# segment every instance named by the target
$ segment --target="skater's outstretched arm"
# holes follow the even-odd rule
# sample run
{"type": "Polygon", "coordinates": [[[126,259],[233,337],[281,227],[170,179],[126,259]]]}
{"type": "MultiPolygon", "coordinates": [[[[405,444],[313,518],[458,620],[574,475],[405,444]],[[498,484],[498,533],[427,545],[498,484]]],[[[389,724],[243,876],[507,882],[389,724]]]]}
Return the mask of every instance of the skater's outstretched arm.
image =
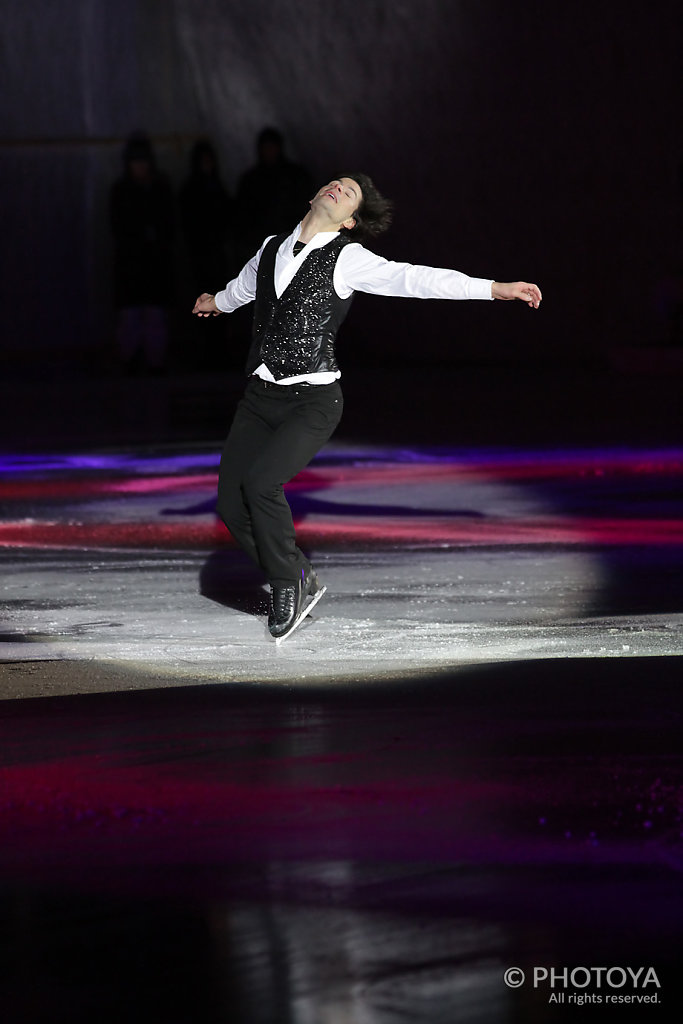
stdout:
{"type": "Polygon", "coordinates": [[[340,255],[335,269],[334,280],[335,289],[343,299],[355,291],[388,296],[433,299],[465,300],[520,299],[537,309],[541,300],[541,292],[536,285],[526,282],[500,283],[492,280],[473,277],[452,269],[389,261],[358,244],[347,245],[340,255]]]}

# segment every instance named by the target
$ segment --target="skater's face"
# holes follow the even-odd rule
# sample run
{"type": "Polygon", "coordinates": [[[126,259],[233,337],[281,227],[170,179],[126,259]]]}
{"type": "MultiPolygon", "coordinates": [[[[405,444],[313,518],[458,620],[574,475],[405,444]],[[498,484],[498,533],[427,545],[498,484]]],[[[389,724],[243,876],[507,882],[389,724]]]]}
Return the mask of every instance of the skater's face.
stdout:
{"type": "Polygon", "coordinates": [[[353,179],[345,177],[339,179],[335,179],[324,186],[319,191],[311,202],[311,206],[314,210],[319,211],[334,224],[337,231],[340,227],[351,229],[355,226],[354,216],[362,201],[362,195],[360,187],[353,179]]]}

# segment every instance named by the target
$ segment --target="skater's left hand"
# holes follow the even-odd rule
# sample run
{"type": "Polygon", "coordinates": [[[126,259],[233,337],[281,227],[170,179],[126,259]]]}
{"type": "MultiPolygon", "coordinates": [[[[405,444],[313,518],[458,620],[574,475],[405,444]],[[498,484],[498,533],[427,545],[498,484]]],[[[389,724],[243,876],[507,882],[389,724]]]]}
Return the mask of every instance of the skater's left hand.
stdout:
{"type": "Polygon", "coordinates": [[[496,299],[507,300],[519,299],[526,302],[530,308],[539,308],[542,298],[541,292],[537,285],[531,283],[520,281],[519,282],[505,283],[494,282],[492,286],[492,297],[496,299]]]}
{"type": "Polygon", "coordinates": [[[208,293],[203,293],[196,300],[192,313],[203,317],[220,315],[220,310],[216,307],[214,296],[208,293]]]}

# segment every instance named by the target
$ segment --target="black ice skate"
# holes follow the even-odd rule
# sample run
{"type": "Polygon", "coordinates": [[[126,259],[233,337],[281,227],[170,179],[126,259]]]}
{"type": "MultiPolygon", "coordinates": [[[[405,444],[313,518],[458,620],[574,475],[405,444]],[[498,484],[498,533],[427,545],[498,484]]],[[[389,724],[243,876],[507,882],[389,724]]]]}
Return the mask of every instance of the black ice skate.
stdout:
{"type": "Polygon", "coordinates": [[[271,587],[268,627],[271,635],[278,643],[287,638],[300,624],[326,592],[326,587],[321,586],[314,569],[310,569],[297,583],[281,587],[271,587]]]}

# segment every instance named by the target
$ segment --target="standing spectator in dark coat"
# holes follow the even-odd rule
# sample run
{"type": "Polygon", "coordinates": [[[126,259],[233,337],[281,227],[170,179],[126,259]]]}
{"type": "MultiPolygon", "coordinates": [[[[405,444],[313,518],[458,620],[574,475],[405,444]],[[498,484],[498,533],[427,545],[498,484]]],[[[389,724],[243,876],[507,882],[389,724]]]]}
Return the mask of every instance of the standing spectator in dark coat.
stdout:
{"type": "Polygon", "coordinates": [[[114,275],[115,303],[118,311],[117,340],[119,355],[126,371],[132,373],[144,370],[154,373],[162,372],[166,362],[168,342],[167,314],[173,295],[173,258],[174,212],[172,192],[168,180],[158,169],[151,144],[145,136],[135,135],[129,139],[123,154],[124,168],[122,176],[112,186],[110,197],[110,218],[114,241],[114,275]]]}
{"type": "Polygon", "coordinates": [[[216,151],[208,140],[200,140],[194,146],[191,153],[189,174],[182,186],[179,198],[182,225],[194,287],[200,290],[218,290],[233,269],[229,253],[232,231],[233,206],[228,192],[221,179],[216,151]]]}
{"type": "Polygon", "coordinates": [[[239,183],[237,195],[237,209],[240,226],[240,263],[254,255],[265,236],[291,229],[291,224],[297,221],[314,193],[312,178],[304,168],[288,160],[285,155],[283,136],[276,128],[266,127],[260,133],[257,139],[257,163],[244,173],[239,183]]]}

